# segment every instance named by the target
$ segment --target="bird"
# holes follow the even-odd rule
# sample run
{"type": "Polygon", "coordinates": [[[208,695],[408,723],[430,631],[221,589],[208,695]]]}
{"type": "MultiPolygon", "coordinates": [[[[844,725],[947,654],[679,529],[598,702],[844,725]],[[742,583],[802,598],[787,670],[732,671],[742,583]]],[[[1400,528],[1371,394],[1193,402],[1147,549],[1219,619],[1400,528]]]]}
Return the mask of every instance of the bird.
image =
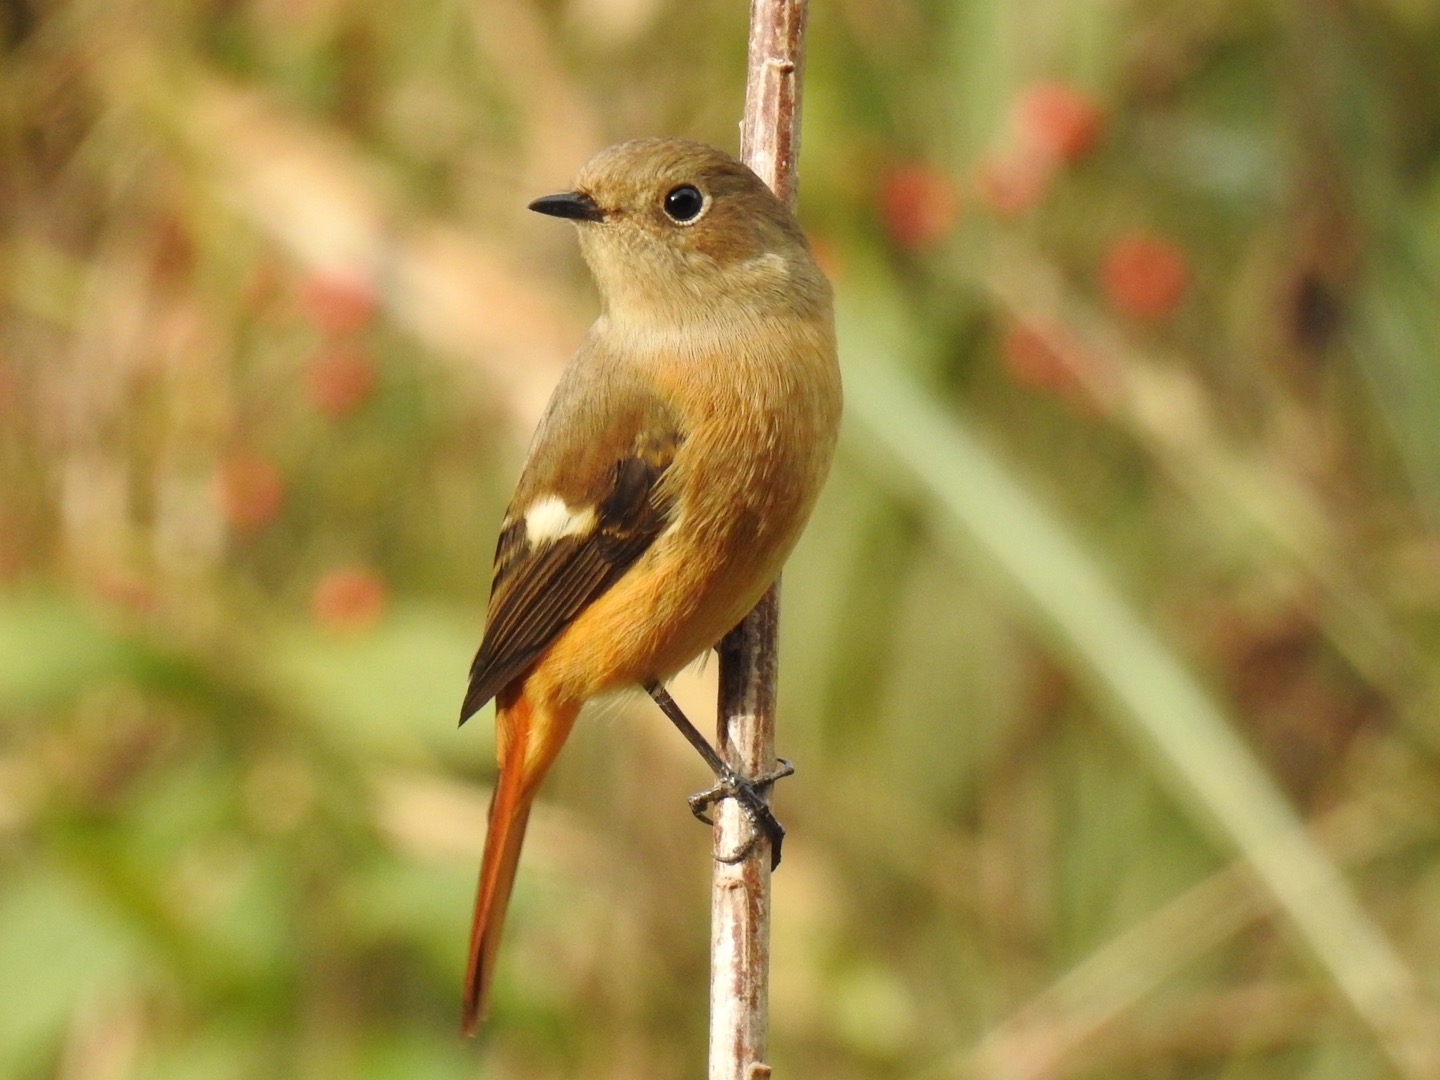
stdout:
{"type": "MultiPolygon", "coordinates": [[[[776,578],[812,510],[834,456],[842,408],[831,289],[792,213],[753,171],[720,149],[686,139],[666,137],[630,140],[603,150],[582,167],[569,190],[531,201],[528,209],[572,222],[600,298],[600,312],[562,374],[538,425],[500,527],[483,638],[471,668],[460,724],[495,699],[497,773],[475,902],[463,996],[462,1031],[472,1035],[487,1011],[499,941],[535,793],[587,701],[626,688],[646,688],[679,726],[684,719],[662,686],[739,623],[776,578]]],[[[721,776],[721,794],[745,794],[734,773],[721,776]]]]}

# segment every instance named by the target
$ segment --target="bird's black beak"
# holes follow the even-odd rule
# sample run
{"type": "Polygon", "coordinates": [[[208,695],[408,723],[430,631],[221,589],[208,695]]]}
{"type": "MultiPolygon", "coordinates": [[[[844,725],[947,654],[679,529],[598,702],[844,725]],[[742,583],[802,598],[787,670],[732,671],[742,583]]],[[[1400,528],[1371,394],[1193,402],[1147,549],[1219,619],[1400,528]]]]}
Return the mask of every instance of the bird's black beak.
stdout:
{"type": "Polygon", "coordinates": [[[580,221],[597,222],[604,221],[605,213],[589,195],[579,192],[565,192],[537,198],[527,205],[530,210],[551,216],[580,221]]]}

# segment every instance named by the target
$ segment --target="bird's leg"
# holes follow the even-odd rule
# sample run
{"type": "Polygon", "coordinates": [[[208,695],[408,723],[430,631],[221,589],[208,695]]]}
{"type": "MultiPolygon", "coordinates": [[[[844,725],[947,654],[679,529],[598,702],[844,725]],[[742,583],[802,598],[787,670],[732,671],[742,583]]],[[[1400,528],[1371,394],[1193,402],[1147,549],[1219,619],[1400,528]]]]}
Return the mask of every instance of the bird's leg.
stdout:
{"type": "Polygon", "coordinates": [[[691,745],[696,749],[715,775],[716,783],[709,789],[691,796],[688,801],[693,814],[705,824],[714,824],[706,812],[713,804],[725,798],[735,798],[744,811],[752,827],[751,838],[738,853],[724,861],[736,863],[747,856],[762,829],[771,842],[772,870],[779,865],[785,832],[760,792],[777,780],[792,774],[795,769],[790,762],[780,758],[774,772],[749,780],[739,775],[721,756],[688,719],[671,696],[657,680],[645,683],[645,690],[691,745]]]}

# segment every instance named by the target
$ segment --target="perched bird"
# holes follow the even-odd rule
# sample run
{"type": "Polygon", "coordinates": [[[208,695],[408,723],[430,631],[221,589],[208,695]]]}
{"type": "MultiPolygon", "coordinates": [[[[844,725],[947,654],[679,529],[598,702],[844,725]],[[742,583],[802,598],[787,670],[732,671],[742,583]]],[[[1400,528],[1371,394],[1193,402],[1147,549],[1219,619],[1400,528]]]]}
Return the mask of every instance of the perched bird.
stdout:
{"type": "Polygon", "coordinates": [[[536,432],[500,531],[484,637],[472,667],[460,722],[495,697],[499,769],[477,893],[464,995],[463,1029],[471,1034],[485,1011],[502,926],[531,805],[539,785],[587,699],[623,687],[643,687],[668,703],[660,684],[709,648],[744,617],[775,578],[800,533],[830,467],[842,407],[830,289],[791,213],[750,169],[713,147],[673,137],[630,141],[603,151],[581,170],[572,190],[532,201],[530,210],[574,221],[603,309],[564,372],[536,432]]]}

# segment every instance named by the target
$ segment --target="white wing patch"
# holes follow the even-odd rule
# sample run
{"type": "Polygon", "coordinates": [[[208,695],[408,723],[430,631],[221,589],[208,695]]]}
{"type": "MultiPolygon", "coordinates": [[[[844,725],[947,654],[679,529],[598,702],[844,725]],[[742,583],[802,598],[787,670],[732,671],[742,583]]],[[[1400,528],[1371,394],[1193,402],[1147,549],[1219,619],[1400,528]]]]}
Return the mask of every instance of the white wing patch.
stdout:
{"type": "Polygon", "coordinates": [[[578,510],[571,509],[559,496],[547,495],[534,501],[524,514],[527,541],[531,547],[553,542],[567,536],[583,535],[591,531],[596,523],[596,515],[593,507],[585,507],[578,510]]]}

